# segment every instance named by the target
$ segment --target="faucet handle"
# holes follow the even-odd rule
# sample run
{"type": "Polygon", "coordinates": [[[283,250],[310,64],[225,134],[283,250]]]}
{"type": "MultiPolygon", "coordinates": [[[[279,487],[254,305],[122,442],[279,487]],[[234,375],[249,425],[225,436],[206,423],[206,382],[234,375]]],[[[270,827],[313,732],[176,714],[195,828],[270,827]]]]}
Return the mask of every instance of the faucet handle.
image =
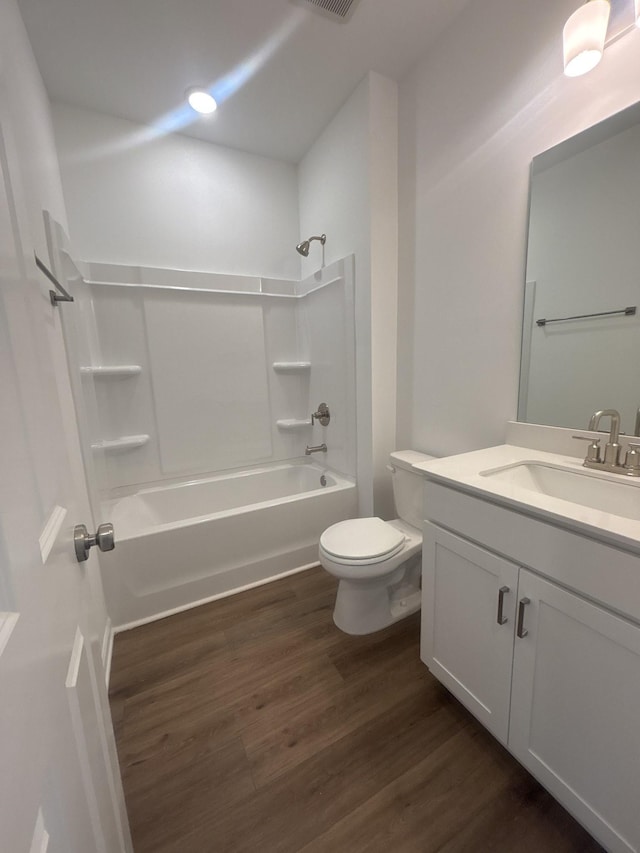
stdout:
{"type": "Polygon", "coordinates": [[[329,424],[331,417],[328,405],[325,402],[320,403],[316,412],[312,413],[311,417],[311,421],[312,425],[317,421],[323,426],[327,426],[329,424]]]}
{"type": "Polygon", "coordinates": [[[628,468],[630,472],[636,473],[640,472],[640,443],[636,443],[630,442],[628,445],[628,450],[626,451],[624,464],[626,468],[628,468]]]}
{"type": "Polygon", "coordinates": [[[600,438],[594,438],[591,436],[585,436],[575,435],[571,438],[578,440],[588,441],[590,443],[587,449],[586,460],[593,462],[601,462],[600,453],[600,438]]]}

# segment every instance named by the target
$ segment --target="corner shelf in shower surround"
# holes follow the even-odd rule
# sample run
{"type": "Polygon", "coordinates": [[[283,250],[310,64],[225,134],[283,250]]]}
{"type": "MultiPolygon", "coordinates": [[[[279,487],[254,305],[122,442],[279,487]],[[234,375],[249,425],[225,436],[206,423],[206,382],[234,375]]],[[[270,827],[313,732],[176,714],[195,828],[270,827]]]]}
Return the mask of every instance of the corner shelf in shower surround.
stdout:
{"type": "Polygon", "coordinates": [[[273,368],[276,373],[299,373],[307,371],[311,369],[311,363],[306,361],[286,362],[283,361],[273,362],[273,368]]]}
{"type": "Polygon", "coordinates": [[[101,450],[108,451],[116,451],[132,449],[145,445],[149,440],[150,436],[147,434],[141,434],[137,435],[124,436],[117,439],[105,440],[100,441],[91,445],[91,449],[95,451],[101,450]]]}
{"type": "Polygon", "coordinates": [[[278,429],[287,431],[300,429],[305,427],[309,427],[312,425],[310,420],[290,419],[281,419],[276,421],[278,429]]]}
{"type": "Polygon", "coordinates": [[[140,374],[142,369],[140,365],[115,365],[111,366],[84,366],[80,368],[82,373],[92,374],[97,377],[128,377],[140,374]]]}

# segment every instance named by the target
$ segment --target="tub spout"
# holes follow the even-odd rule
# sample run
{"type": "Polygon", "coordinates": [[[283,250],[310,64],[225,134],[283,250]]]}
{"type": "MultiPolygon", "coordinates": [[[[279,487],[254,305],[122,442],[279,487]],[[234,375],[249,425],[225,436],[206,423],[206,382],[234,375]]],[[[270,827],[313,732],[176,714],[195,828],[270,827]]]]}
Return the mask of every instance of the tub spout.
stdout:
{"type": "Polygon", "coordinates": [[[327,446],[325,442],[321,444],[316,446],[308,446],[307,444],[305,451],[305,455],[309,456],[313,453],[320,452],[327,452],[327,446]]]}

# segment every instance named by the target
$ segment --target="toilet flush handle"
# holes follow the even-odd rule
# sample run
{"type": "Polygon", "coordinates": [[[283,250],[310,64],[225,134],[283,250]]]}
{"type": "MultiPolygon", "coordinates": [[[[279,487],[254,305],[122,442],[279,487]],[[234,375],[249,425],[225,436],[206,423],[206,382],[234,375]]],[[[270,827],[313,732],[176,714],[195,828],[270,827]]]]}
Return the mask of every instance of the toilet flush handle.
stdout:
{"type": "Polygon", "coordinates": [[[386,469],[392,473],[392,474],[396,472],[396,468],[393,466],[389,464],[387,464],[386,467],[386,469]]]}

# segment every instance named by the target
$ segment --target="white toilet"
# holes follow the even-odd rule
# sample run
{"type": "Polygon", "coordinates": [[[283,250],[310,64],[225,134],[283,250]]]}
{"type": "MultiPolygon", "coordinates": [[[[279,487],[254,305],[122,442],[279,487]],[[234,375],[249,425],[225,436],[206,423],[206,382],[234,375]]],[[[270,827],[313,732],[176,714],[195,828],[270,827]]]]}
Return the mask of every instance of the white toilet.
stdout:
{"type": "Polygon", "coordinates": [[[361,635],[378,631],[411,614],[420,608],[421,553],[423,512],[422,507],[422,476],[411,468],[413,463],[429,461],[435,457],[409,450],[390,453],[390,459],[395,507],[400,518],[386,522],[377,517],[350,519],[330,526],[320,537],[319,561],[328,572],[339,579],[339,583],[333,617],[337,627],[348,634],[361,635]]]}

